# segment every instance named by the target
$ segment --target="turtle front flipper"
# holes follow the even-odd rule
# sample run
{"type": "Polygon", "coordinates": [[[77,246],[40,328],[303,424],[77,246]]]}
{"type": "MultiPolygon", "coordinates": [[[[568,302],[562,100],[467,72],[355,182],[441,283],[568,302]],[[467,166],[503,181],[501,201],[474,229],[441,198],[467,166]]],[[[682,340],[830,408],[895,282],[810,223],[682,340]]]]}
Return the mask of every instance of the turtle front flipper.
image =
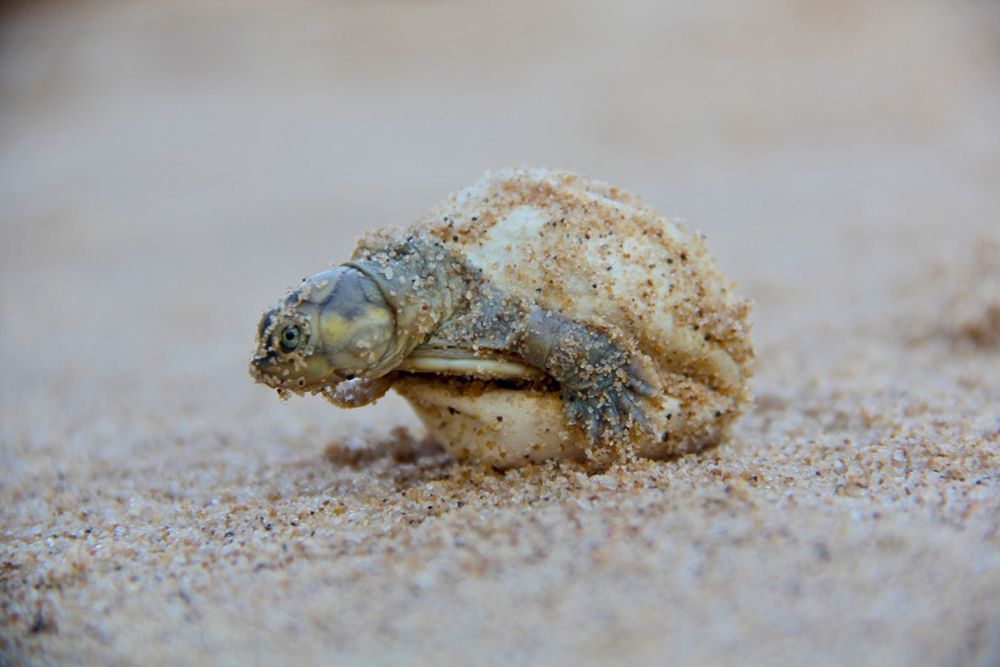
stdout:
{"type": "Polygon", "coordinates": [[[594,328],[545,310],[535,308],[526,322],[520,343],[521,353],[526,361],[543,369],[559,382],[565,413],[570,424],[577,425],[586,432],[592,445],[603,443],[624,444],[630,440],[630,434],[651,433],[653,429],[642,405],[643,397],[656,397],[658,382],[653,374],[645,372],[635,358],[615,344],[608,335],[594,328]]]}
{"type": "Polygon", "coordinates": [[[341,408],[358,408],[373,403],[385,395],[392,386],[394,379],[391,374],[372,379],[364,378],[357,378],[341,382],[335,385],[327,385],[317,392],[324,396],[330,403],[341,408]]]}

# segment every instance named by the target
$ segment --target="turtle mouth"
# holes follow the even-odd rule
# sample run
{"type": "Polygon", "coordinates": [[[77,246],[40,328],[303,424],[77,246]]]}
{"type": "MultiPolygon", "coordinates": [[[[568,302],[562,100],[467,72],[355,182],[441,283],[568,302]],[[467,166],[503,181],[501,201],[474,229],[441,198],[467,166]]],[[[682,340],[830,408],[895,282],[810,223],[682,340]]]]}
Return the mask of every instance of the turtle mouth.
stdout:
{"type": "Polygon", "coordinates": [[[249,372],[254,381],[272,388],[280,389],[287,384],[291,384],[291,378],[281,377],[280,367],[276,363],[275,355],[272,351],[261,355],[255,356],[251,361],[249,365],[249,372]]]}
{"type": "Polygon", "coordinates": [[[249,372],[251,376],[256,382],[277,388],[282,381],[272,372],[274,353],[266,353],[268,354],[254,356],[249,365],[249,372]]]}
{"type": "Polygon", "coordinates": [[[347,379],[339,374],[332,373],[327,369],[313,368],[314,364],[300,358],[295,360],[279,359],[275,353],[271,352],[254,357],[249,364],[249,371],[251,376],[256,382],[264,384],[272,388],[296,391],[305,391],[322,388],[326,386],[335,385],[347,379]]]}
{"type": "Polygon", "coordinates": [[[284,395],[290,392],[298,394],[322,392],[326,387],[335,386],[348,378],[338,372],[326,359],[310,346],[291,352],[279,352],[266,339],[258,347],[249,364],[249,373],[256,382],[277,390],[284,395]]]}

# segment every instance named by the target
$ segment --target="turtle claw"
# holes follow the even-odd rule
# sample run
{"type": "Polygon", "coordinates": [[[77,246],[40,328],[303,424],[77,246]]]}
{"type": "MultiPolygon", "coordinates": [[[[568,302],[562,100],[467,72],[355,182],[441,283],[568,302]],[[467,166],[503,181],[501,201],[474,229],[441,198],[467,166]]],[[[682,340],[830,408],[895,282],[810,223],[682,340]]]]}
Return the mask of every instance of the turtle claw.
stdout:
{"type": "Polygon", "coordinates": [[[638,402],[631,387],[614,382],[609,387],[564,393],[563,397],[566,407],[566,413],[569,423],[583,429],[592,445],[596,446],[604,442],[623,442],[629,440],[629,434],[637,434],[641,432],[651,432],[649,421],[644,411],[638,402]]]}
{"type": "Polygon", "coordinates": [[[592,443],[596,443],[600,441],[600,420],[595,417],[595,411],[590,400],[584,397],[564,397],[566,408],[566,412],[569,424],[579,426],[587,432],[588,440],[592,443]]]}
{"type": "Polygon", "coordinates": [[[655,371],[642,363],[642,359],[617,346],[607,333],[537,307],[529,316],[521,335],[519,351],[525,361],[544,370],[560,384],[565,413],[569,423],[582,429],[595,447],[605,443],[620,445],[627,443],[642,432],[651,433],[652,429],[639,399],[656,397],[659,383],[655,371]]]}
{"type": "Polygon", "coordinates": [[[644,381],[640,379],[630,377],[629,389],[638,394],[644,397],[649,398],[655,397],[657,393],[656,389],[644,381]]]}
{"type": "MultiPolygon", "coordinates": [[[[626,412],[626,421],[629,427],[638,427],[642,430],[648,433],[652,433],[652,427],[646,414],[631,393],[627,392],[623,392],[620,397],[620,404],[623,404],[626,412]]],[[[645,393],[642,395],[650,397],[656,394],[650,387],[650,393],[645,393]]]]}
{"type": "Polygon", "coordinates": [[[633,361],[629,366],[628,371],[628,385],[630,389],[642,396],[649,398],[655,397],[657,394],[656,388],[643,378],[644,373],[639,364],[633,361]]]}

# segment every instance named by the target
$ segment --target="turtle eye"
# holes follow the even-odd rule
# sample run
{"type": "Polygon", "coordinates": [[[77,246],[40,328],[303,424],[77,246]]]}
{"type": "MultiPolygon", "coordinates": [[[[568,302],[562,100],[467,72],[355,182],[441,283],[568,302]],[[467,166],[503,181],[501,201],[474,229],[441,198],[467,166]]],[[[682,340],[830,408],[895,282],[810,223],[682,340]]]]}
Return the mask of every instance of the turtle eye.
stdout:
{"type": "Polygon", "coordinates": [[[279,345],[284,352],[292,352],[300,345],[302,336],[300,327],[296,325],[290,325],[282,330],[279,337],[279,345]]]}

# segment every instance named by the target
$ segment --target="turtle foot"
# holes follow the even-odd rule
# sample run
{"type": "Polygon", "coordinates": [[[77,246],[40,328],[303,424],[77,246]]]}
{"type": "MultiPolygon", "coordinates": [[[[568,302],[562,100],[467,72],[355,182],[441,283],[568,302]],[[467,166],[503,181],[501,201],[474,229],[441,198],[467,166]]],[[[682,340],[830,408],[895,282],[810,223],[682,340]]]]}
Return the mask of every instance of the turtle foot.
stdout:
{"type": "Polygon", "coordinates": [[[624,380],[616,376],[608,383],[583,389],[564,391],[562,396],[568,421],[572,425],[582,428],[586,433],[591,445],[597,446],[603,443],[624,444],[639,436],[653,434],[653,429],[644,409],[640,404],[641,396],[653,396],[654,390],[637,376],[630,372],[625,374],[624,380]]]}
{"type": "Polygon", "coordinates": [[[318,391],[332,404],[341,408],[352,408],[361,407],[373,403],[379,399],[391,388],[394,378],[390,376],[383,376],[378,378],[370,379],[358,378],[341,382],[337,385],[327,386],[318,391]]]}

